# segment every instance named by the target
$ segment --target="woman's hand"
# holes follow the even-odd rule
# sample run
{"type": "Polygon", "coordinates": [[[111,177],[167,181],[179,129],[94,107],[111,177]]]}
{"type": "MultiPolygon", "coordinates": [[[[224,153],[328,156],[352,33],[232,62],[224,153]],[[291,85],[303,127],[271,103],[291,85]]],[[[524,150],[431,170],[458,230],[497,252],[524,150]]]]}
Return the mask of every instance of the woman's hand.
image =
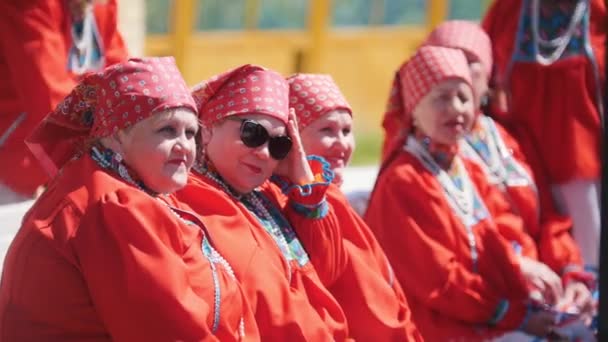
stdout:
{"type": "Polygon", "coordinates": [[[543,298],[542,298],[547,304],[554,305],[563,297],[563,290],[561,278],[546,265],[530,258],[522,256],[520,260],[521,269],[524,275],[534,288],[534,290],[539,291],[543,298]]]}
{"type": "Polygon", "coordinates": [[[575,306],[578,310],[578,311],[584,319],[592,317],[595,313],[595,304],[591,292],[584,283],[576,281],[572,281],[566,286],[564,296],[560,303],[559,307],[566,307],[575,306]]]}
{"type": "Polygon", "coordinates": [[[287,132],[292,141],[292,147],[289,153],[285,159],[281,161],[275,170],[275,174],[287,177],[294,183],[300,185],[314,183],[314,175],[308,163],[306,154],[303,147],[299,133],[295,111],[291,107],[287,127],[287,132]]]}

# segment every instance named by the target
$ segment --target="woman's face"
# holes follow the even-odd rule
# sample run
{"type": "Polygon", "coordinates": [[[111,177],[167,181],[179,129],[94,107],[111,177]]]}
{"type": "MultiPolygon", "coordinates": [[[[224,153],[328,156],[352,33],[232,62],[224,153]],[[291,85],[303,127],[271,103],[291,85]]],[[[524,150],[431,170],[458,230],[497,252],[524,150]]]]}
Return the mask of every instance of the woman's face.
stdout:
{"type": "Polygon", "coordinates": [[[280,161],[271,157],[267,142],[257,147],[247,147],[240,138],[242,120],[246,119],[262,125],[270,137],[282,136],[287,134],[285,124],[278,119],[267,115],[257,114],[249,114],[230,117],[217,122],[210,127],[203,127],[202,140],[204,152],[222,178],[233,188],[240,193],[248,193],[264,183],[272,174],[280,161]]]}
{"type": "Polygon", "coordinates": [[[344,170],[350,161],[355,147],[355,139],[352,131],[353,125],[352,117],[347,111],[339,109],[329,112],[302,129],[300,133],[303,145],[307,155],[316,155],[321,156],[329,162],[335,174],[334,183],[338,184],[342,183],[344,170]]]}
{"type": "Polygon", "coordinates": [[[473,92],[470,86],[465,82],[459,79],[448,79],[435,86],[418,104],[413,112],[414,126],[424,134],[428,136],[435,141],[447,145],[453,145],[467,133],[471,126],[473,121],[475,112],[473,92]]]}
{"type": "Polygon", "coordinates": [[[484,97],[487,96],[488,88],[489,76],[481,63],[477,61],[469,61],[469,67],[471,75],[473,88],[473,92],[475,100],[475,108],[478,109],[481,107],[481,104],[484,97]]]}
{"type": "Polygon", "coordinates": [[[161,193],[173,193],[186,185],[189,171],[194,162],[196,149],[195,138],[198,128],[198,121],[196,115],[188,109],[179,108],[159,112],[143,120],[126,130],[119,131],[117,136],[118,150],[123,157],[124,161],[151,190],[161,193]]]}

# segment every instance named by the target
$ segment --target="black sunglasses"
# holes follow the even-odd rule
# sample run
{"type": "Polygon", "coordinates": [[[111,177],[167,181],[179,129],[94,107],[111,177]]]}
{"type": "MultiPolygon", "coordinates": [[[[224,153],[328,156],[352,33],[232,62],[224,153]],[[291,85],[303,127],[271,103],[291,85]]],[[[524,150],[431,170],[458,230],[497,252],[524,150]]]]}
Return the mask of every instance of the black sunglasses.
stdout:
{"type": "Polygon", "coordinates": [[[282,160],[287,156],[292,146],[292,141],[290,137],[286,135],[271,137],[265,127],[258,122],[248,119],[244,119],[241,121],[240,132],[240,138],[244,145],[250,148],[255,148],[261,146],[267,142],[268,142],[268,147],[271,157],[276,160],[282,160]]]}

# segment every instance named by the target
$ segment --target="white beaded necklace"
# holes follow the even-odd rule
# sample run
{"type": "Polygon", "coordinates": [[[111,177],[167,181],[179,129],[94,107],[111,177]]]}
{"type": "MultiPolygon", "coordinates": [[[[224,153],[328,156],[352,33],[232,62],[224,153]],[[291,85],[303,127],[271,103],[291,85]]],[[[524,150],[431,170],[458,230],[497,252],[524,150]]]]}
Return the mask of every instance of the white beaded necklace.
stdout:
{"type": "Polygon", "coordinates": [[[564,34],[551,40],[546,40],[541,37],[539,33],[539,24],[540,0],[532,0],[532,4],[531,8],[532,12],[531,19],[531,26],[533,38],[533,42],[536,50],[536,58],[537,62],[543,65],[550,65],[559,59],[569,44],[578,26],[585,15],[587,7],[587,0],[579,0],[577,4],[567,29],[564,34]],[[547,56],[543,55],[540,49],[540,47],[554,50],[547,56]]]}
{"type": "Polygon", "coordinates": [[[407,150],[419,159],[426,168],[434,174],[447,195],[448,201],[455,211],[464,218],[469,218],[473,215],[474,199],[474,188],[464,169],[462,162],[458,156],[455,157],[453,162],[457,172],[462,180],[462,189],[458,188],[446,171],[441,168],[435,161],[428,151],[413,137],[409,135],[405,148],[407,150]]]}
{"type": "Polygon", "coordinates": [[[428,170],[433,174],[440,184],[446,195],[446,199],[449,205],[455,213],[461,220],[466,230],[467,239],[471,254],[472,266],[473,272],[477,271],[478,252],[476,240],[472,228],[476,221],[475,210],[476,191],[473,184],[468,175],[460,158],[456,155],[453,162],[462,181],[462,191],[457,187],[447,172],[438,165],[430,154],[414,137],[410,135],[407,140],[404,149],[416,157],[423,165],[428,170]]]}

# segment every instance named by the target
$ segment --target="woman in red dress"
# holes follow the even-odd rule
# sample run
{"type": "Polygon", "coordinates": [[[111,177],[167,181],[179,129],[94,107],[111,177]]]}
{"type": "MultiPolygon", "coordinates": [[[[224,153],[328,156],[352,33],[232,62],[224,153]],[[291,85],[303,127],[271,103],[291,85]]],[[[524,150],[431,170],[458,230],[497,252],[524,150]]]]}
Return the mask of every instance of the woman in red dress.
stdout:
{"type": "Polygon", "coordinates": [[[353,130],[352,109],[330,75],[310,74],[296,74],[287,79],[290,86],[290,106],[296,114],[303,146],[307,154],[320,156],[328,161],[335,175],[334,180],[328,191],[328,200],[336,212],[339,220],[341,232],[349,259],[348,270],[332,284],[325,284],[343,308],[350,327],[351,335],[355,340],[404,341],[420,341],[421,337],[411,320],[410,310],[400,285],[395,279],[393,271],[384,252],[378,243],[371,230],[349,204],[348,200],[340,190],[344,170],[350,161],[355,145],[353,130]]]}
{"type": "Polygon", "coordinates": [[[497,102],[495,115],[514,135],[521,144],[523,152],[531,161],[537,159],[551,187],[560,211],[571,216],[573,223],[573,237],[579,245],[585,264],[597,268],[599,261],[599,244],[600,228],[599,195],[601,119],[603,114],[602,93],[604,82],[604,66],[607,19],[605,2],[601,0],[496,0],[489,9],[482,24],[492,40],[494,63],[493,82],[502,100],[497,102]]]}
{"type": "Polygon", "coordinates": [[[187,186],[177,196],[201,215],[226,222],[221,225],[210,225],[211,234],[242,284],[247,297],[252,306],[262,339],[267,340],[313,341],[346,340],[349,336],[344,313],[324,284],[333,283],[342,273],[347,262],[336,215],[324,197],[333,176],[326,162],[318,158],[312,158],[310,165],[300,143],[295,116],[288,112],[288,84],[280,74],[259,66],[245,65],[226,72],[196,86],[193,91],[202,124],[201,145],[202,149],[187,186]],[[285,176],[280,179],[281,188],[268,180],[276,171],[285,176]]]}
{"type": "MultiPolygon", "coordinates": [[[[474,161],[483,169],[490,183],[500,188],[511,205],[511,211],[523,219],[524,229],[520,231],[509,231],[504,235],[515,244],[522,256],[522,268],[543,293],[554,292],[548,297],[556,299],[560,306],[574,308],[578,311],[591,312],[594,305],[588,286],[594,283],[594,275],[584,271],[579,248],[570,234],[571,224],[570,218],[557,213],[547,182],[547,177],[539,167],[531,167],[529,162],[539,161],[534,156],[524,157],[517,141],[498,123],[481,111],[481,102],[488,92],[488,80],[492,67],[491,44],[488,36],[477,23],[462,21],[449,21],[438,26],[430,35],[425,44],[461,49],[467,57],[472,78],[476,105],[479,110],[472,129],[462,142],[460,149],[461,155],[474,161]],[[549,266],[555,273],[548,271],[545,265],[549,266]],[[560,289],[564,283],[564,292],[560,289]],[[533,260],[541,261],[544,265],[533,260]]],[[[502,226],[518,227],[518,225],[503,221],[502,226]]]]}
{"type": "Polygon", "coordinates": [[[47,176],[25,145],[24,140],[40,122],[71,90],[85,73],[97,71],[127,58],[127,50],[117,27],[117,7],[116,0],[7,0],[0,3],[0,75],[0,161],[12,167],[0,167],[0,204],[14,202],[32,198],[37,188],[47,180],[47,176]]]}
{"type": "Polygon", "coordinates": [[[5,259],[0,290],[0,339],[4,341],[65,341],[84,340],[107,341],[259,341],[259,336],[252,312],[230,266],[221,255],[200,218],[171,194],[186,184],[189,169],[194,164],[198,126],[195,103],[172,58],[133,59],[85,77],[63,101],[46,117],[28,140],[28,144],[53,179],[26,215],[5,259]]]}
{"type": "Polygon", "coordinates": [[[458,155],[458,146],[473,123],[475,115],[475,103],[469,67],[465,56],[461,51],[445,47],[424,46],[399,69],[397,95],[393,98],[392,107],[400,113],[404,125],[400,134],[390,144],[391,148],[380,170],[365,219],[374,232],[394,268],[396,276],[404,290],[411,308],[414,321],[425,340],[434,341],[461,340],[485,340],[519,329],[536,336],[545,336],[553,327],[554,315],[548,311],[532,309],[527,281],[520,268],[519,258],[508,241],[502,235],[497,224],[502,218],[511,216],[508,205],[500,191],[488,183],[485,174],[478,165],[458,155]]]}

